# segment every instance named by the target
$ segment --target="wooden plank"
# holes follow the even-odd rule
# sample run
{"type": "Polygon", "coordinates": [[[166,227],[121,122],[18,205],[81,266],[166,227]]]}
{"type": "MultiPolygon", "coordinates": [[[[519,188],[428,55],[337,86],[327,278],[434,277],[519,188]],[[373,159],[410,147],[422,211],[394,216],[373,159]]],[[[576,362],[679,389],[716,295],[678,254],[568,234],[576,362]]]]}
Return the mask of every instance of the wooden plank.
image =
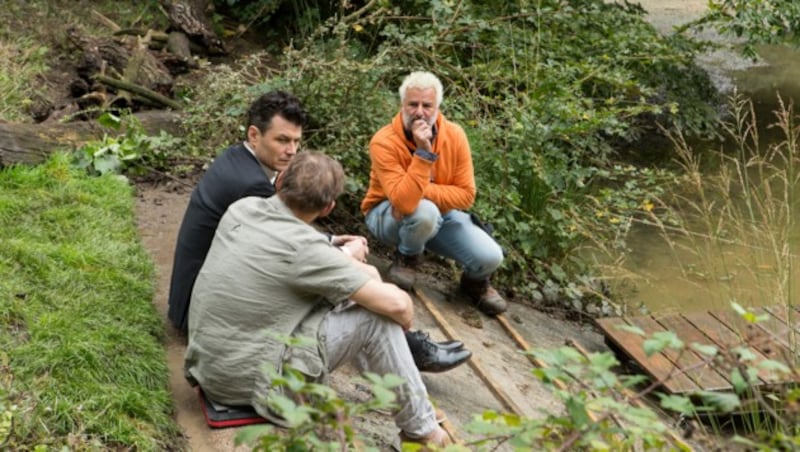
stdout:
{"type": "Polygon", "coordinates": [[[790,334],[790,347],[793,342],[796,346],[798,340],[796,335],[800,334],[800,315],[797,313],[796,308],[788,307],[784,305],[774,306],[766,307],[765,310],[780,321],[782,323],[788,327],[791,326],[790,334]]]}
{"type": "MultiPolygon", "coordinates": [[[[495,318],[523,351],[528,352],[532,349],[527,342],[510,323],[503,314],[497,314],[495,318]]],[[[546,363],[537,358],[532,353],[525,353],[529,360],[534,366],[545,369],[548,367],[546,363]]],[[[562,381],[558,379],[553,379],[552,381],[555,386],[562,390],[567,390],[568,386],[562,381]]],[[[599,420],[598,416],[592,411],[588,409],[587,414],[591,421],[598,422],[599,420]]],[[[619,421],[614,417],[612,416],[613,420],[619,425],[619,421]]],[[[592,397],[597,397],[597,394],[592,393],[592,397]]]]}
{"type": "MultiPolygon", "coordinates": [[[[749,323],[738,314],[729,310],[711,313],[721,322],[724,323],[734,331],[738,331],[747,345],[756,350],[761,354],[752,364],[756,366],[762,361],[761,356],[766,360],[772,360],[788,364],[785,359],[790,359],[793,354],[790,350],[779,342],[773,339],[773,335],[763,329],[758,327],[756,323],[749,323]]],[[[769,383],[789,383],[791,377],[789,375],[777,374],[767,370],[763,370],[759,369],[759,376],[769,383]]]]}
{"type": "MultiPolygon", "coordinates": [[[[711,366],[707,358],[691,349],[689,343],[685,343],[686,348],[682,350],[666,349],[662,352],[677,367],[701,389],[713,391],[717,390],[725,390],[731,387],[730,383],[711,366]]],[[[685,340],[677,332],[665,327],[649,316],[642,316],[629,319],[631,323],[647,331],[673,331],[681,340],[685,340]]],[[[683,322],[688,327],[694,328],[687,323],[683,322]]]]}
{"type": "Polygon", "coordinates": [[[662,354],[658,353],[648,357],[643,348],[644,337],[618,328],[618,325],[626,325],[626,319],[620,318],[606,318],[595,321],[598,325],[612,341],[640,365],[654,379],[661,382],[663,387],[671,393],[682,393],[698,391],[700,389],[693,381],[683,374],[674,374],[675,367],[673,363],[662,354]]]}
{"type": "MultiPolygon", "coordinates": [[[[798,325],[800,318],[794,310],[783,305],[767,307],[763,309],[771,316],[766,322],[770,325],[771,331],[776,331],[773,335],[778,337],[788,350],[795,351],[800,347],[800,325],[798,325]],[[787,323],[790,318],[793,322],[792,327],[787,323]],[[778,333],[786,332],[782,335],[778,333]]],[[[796,352],[792,352],[785,358],[785,362],[793,368],[797,367],[800,359],[800,355],[796,352]]]]}
{"type": "Polygon", "coordinates": [[[783,321],[770,312],[769,308],[754,308],[753,311],[757,316],[761,316],[764,318],[756,323],[757,327],[761,329],[774,340],[790,350],[796,350],[798,346],[798,336],[796,332],[783,321]]]}
{"type": "MultiPolygon", "coordinates": [[[[518,415],[523,415],[523,411],[502,389],[491,377],[489,372],[485,368],[477,356],[473,354],[468,363],[493,395],[508,409],[512,412],[518,415]]],[[[448,338],[452,339],[456,337],[455,330],[445,318],[436,306],[431,296],[426,293],[421,287],[413,286],[413,293],[423,304],[430,313],[438,325],[448,338]]]]}
{"type": "MultiPolygon", "coordinates": [[[[513,327],[503,314],[498,314],[495,318],[523,351],[528,352],[531,348],[525,339],[513,327]]],[[[543,368],[547,368],[547,364],[543,362],[530,353],[526,353],[528,360],[537,367],[543,368]]],[[[561,390],[566,390],[567,388],[566,384],[560,380],[554,378],[553,384],[561,390]]]]}
{"type": "MultiPolygon", "coordinates": [[[[726,310],[727,311],[711,312],[713,316],[733,330],[739,333],[742,338],[750,345],[756,349],[769,359],[779,360],[784,356],[788,356],[789,350],[777,340],[777,335],[766,329],[759,327],[757,323],[751,323],[747,321],[735,312],[726,310]]],[[[784,325],[783,329],[788,329],[784,325]]]]}
{"type": "MultiPolygon", "coordinates": [[[[735,347],[745,347],[756,356],[756,362],[767,358],[756,349],[747,345],[744,341],[741,335],[736,332],[707,312],[698,312],[681,314],[698,329],[704,333],[721,350],[729,350],[735,347]]],[[[757,375],[763,383],[771,382],[775,383],[775,376],[770,372],[764,370],[760,370],[757,375]]]]}

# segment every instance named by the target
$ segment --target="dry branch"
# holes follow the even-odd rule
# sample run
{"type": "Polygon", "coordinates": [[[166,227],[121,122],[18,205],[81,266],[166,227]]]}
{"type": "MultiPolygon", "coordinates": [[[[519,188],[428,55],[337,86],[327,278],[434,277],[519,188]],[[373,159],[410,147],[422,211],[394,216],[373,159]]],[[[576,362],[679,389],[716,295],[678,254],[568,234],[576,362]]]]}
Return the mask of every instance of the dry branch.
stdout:
{"type": "Polygon", "coordinates": [[[181,110],[181,104],[149,89],[145,87],[121,80],[110,77],[100,74],[96,74],[93,78],[98,81],[109,86],[136,94],[162,105],[177,110],[181,110]]]}

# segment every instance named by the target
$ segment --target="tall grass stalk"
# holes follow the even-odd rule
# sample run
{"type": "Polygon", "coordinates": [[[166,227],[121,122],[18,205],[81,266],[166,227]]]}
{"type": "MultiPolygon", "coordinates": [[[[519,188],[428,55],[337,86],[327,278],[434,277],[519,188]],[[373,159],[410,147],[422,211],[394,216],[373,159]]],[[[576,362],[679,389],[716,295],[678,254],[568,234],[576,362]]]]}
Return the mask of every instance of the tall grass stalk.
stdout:
{"type": "MultiPolygon", "coordinates": [[[[700,158],[680,137],[673,136],[673,141],[688,182],[663,203],[673,207],[674,217],[679,219],[679,228],[668,228],[662,223],[657,223],[670,249],[681,248],[696,256],[695,266],[709,281],[725,283],[708,285],[719,307],[727,307],[734,301],[746,306],[792,305],[793,263],[794,194],[799,188],[795,167],[798,156],[797,133],[793,118],[793,106],[780,103],[781,109],[776,112],[776,122],[770,126],[781,132],[774,142],[765,143],[759,136],[758,120],[749,101],[737,96],[731,99],[733,117],[722,125],[736,151],[722,150],[710,153],[715,165],[705,165],[712,170],[703,171],[700,158]]],[[[687,262],[677,262],[685,269],[687,262]]]]}

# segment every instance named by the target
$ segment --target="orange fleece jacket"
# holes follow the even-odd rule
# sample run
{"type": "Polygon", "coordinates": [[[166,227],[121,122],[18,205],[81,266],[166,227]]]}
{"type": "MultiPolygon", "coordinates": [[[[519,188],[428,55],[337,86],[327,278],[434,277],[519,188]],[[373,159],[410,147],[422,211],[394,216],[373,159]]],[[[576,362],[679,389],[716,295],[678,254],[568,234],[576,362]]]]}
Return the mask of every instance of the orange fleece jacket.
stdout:
{"type": "Polygon", "coordinates": [[[443,214],[452,209],[466,210],[473,205],[476,193],[473,165],[469,144],[463,129],[458,125],[449,121],[439,112],[436,123],[437,135],[433,143],[433,153],[438,155],[438,159],[433,163],[418,156],[412,155],[411,150],[416,150],[416,144],[405,137],[401,113],[397,114],[392,121],[377,132],[370,141],[369,148],[371,162],[370,181],[366,195],[361,204],[361,210],[365,214],[372,208],[387,198],[396,211],[405,216],[414,212],[422,199],[428,199],[438,206],[443,214]]]}

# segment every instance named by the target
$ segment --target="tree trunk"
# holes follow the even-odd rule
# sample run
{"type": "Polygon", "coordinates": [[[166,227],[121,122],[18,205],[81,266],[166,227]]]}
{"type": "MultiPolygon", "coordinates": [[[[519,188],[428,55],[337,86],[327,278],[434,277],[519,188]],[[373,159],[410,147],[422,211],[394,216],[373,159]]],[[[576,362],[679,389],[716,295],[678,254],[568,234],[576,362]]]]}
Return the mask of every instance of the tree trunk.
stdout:
{"type": "MultiPolygon", "coordinates": [[[[89,141],[102,138],[104,134],[113,135],[122,133],[122,131],[106,128],[95,121],[84,122],[27,124],[23,123],[0,123],[0,167],[15,164],[39,164],[48,158],[50,154],[58,150],[74,150],[89,141]]],[[[174,135],[182,135],[181,124],[181,118],[180,113],[160,111],[151,111],[134,114],[139,121],[145,133],[153,135],[158,134],[162,130],[174,135]]]]}

